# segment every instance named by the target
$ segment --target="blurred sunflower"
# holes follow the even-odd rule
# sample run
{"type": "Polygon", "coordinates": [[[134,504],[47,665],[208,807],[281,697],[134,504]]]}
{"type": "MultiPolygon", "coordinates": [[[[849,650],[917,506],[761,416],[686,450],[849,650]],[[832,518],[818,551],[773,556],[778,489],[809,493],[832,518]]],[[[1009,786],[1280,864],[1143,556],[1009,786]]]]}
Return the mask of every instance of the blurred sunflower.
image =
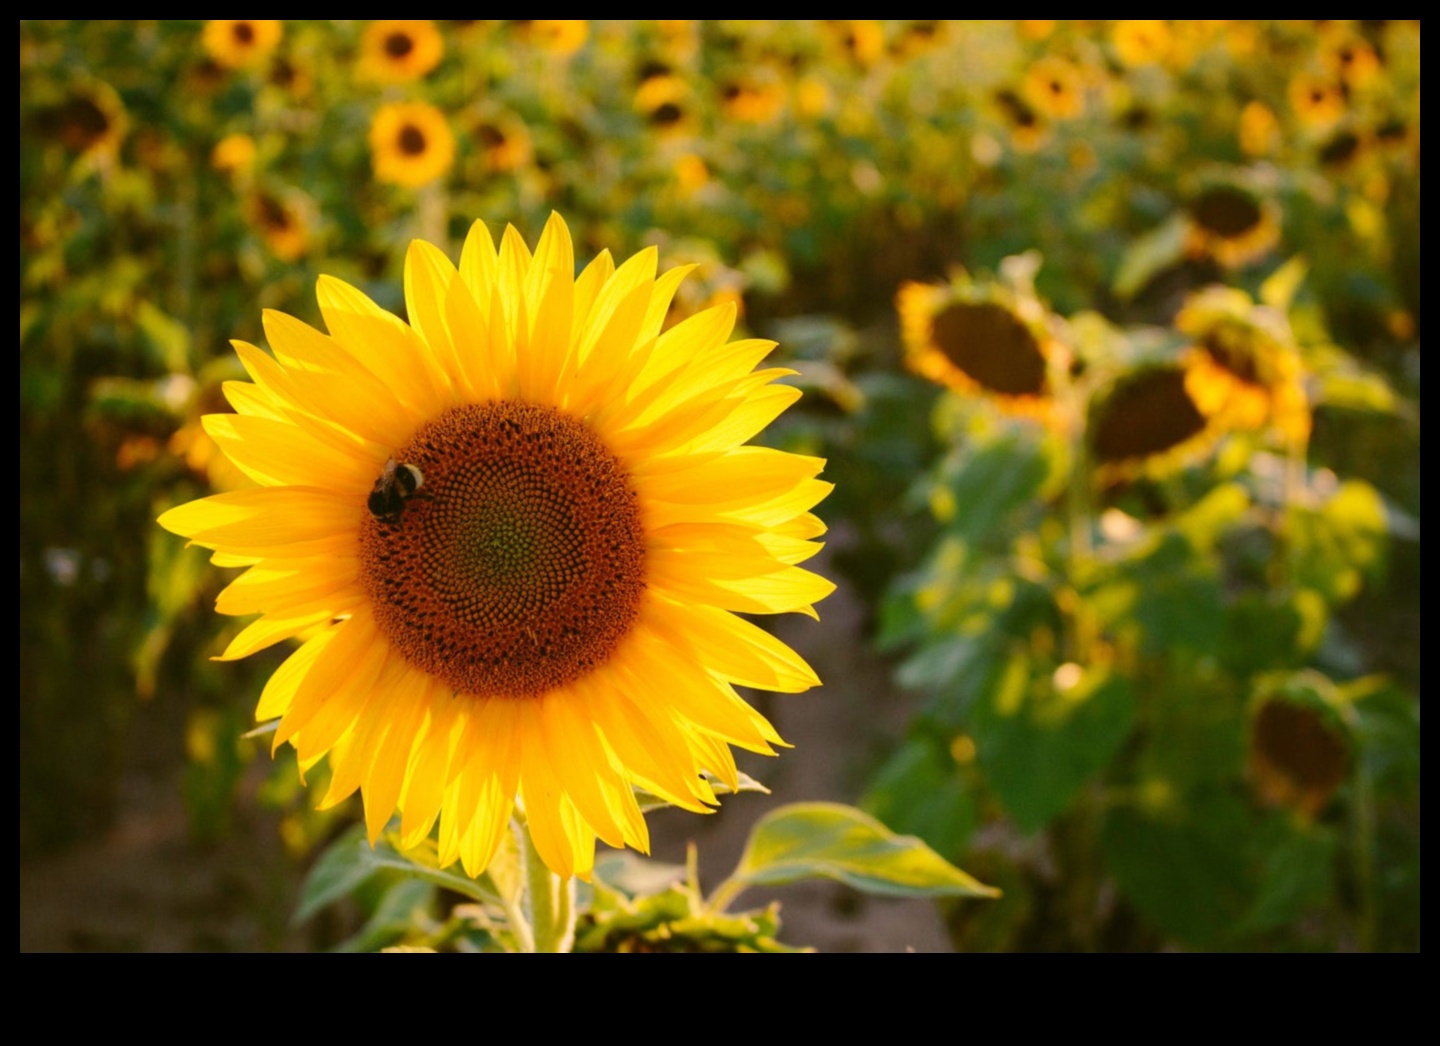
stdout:
{"type": "Polygon", "coordinates": [[[963,394],[986,396],[1009,412],[1040,418],[1049,417],[1054,405],[1050,368],[1065,353],[1040,322],[1009,293],[998,286],[982,287],[963,281],[943,286],[909,282],[901,286],[896,297],[907,364],[914,372],[963,394]]]}
{"type": "Polygon", "coordinates": [[[1251,100],[1241,111],[1237,133],[1241,151],[1251,157],[1269,156],[1277,148],[1280,138],[1280,126],[1274,112],[1261,101],[1251,100]]]}
{"type": "Polygon", "coordinates": [[[436,67],[443,57],[444,47],[443,38],[430,20],[377,20],[368,27],[361,38],[359,68],[365,77],[381,83],[406,83],[422,78],[436,67]]]}
{"type": "Polygon", "coordinates": [[[294,261],[304,253],[310,241],[309,201],[295,190],[281,194],[263,190],[252,193],[247,199],[244,210],[247,219],[271,253],[284,262],[294,261]]]}
{"type": "Polygon", "coordinates": [[[1167,21],[1156,19],[1134,19],[1130,20],[1116,20],[1111,31],[1111,43],[1117,57],[1124,66],[1135,67],[1153,64],[1166,60],[1174,40],[1167,21]]]}
{"type": "Polygon", "coordinates": [[[274,744],[293,743],[305,770],[329,754],[332,776],[324,807],[360,790],[372,840],[398,807],[404,845],[416,846],[439,820],[439,860],[478,875],[488,864],[518,806],[540,856],[558,875],[590,875],[596,839],[646,850],[649,836],[632,788],[638,785],[680,807],[703,812],[717,800],[702,771],[736,785],[731,745],[771,754],[779,736],[734,690],[735,684],[793,693],[819,684],[812,670],[788,647],[734,613],[812,612],[833,585],[795,565],[815,553],[823,524],[809,511],[831,488],[815,478],[824,461],[744,444],[800,396],[796,388],[771,384],[789,370],[754,370],[774,343],[729,340],[735,311],[715,308],[660,334],[669,301],[688,270],[657,274],[654,247],[616,267],[604,252],[576,277],[569,230],[553,215],[533,255],[511,227],[498,248],[477,221],[456,267],[430,244],[412,243],[404,275],[409,326],[342,281],[321,276],[317,293],[329,336],[275,311],[263,317],[274,357],[246,343],[234,343],[255,384],[231,383],[226,391],[239,414],[207,417],[207,431],[261,488],[203,499],[164,513],[161,525],[250,568],[218,598],[222,614],[261,614],[222,655],[237,659],[316,625],[320,629],[273,674],[258,704],[259,719],[280,718],[274,744]]]}
{"type": "Polygon", "coordinates": [[[1020,152],[1029,153],[1039,148],[1048,135],[1048,128],[1040,114],[1016,92],[1006,89],[998,92],[994,97],[995,105],[1007,127],[1013,147],[1020,152]]]}
{"type": "Polygon", "coordinates": [[[533,157],[532,138],[524,122],[518,117],[508,113],[501,113],[477,119],[471,130],[472,139],[478,147],[485,170],[493,172],[513,172],[527,165],[533,157]]]}
{"type": "Polygon", "coordinates": [[[1176,315],[1175,327],[1195,340],[1188,358],[1187,387],[1202,413],[1230,428],[1258,430],[1272,424],[1289,439],[1304,439],[1310,432],[1310,413],[1302,382],[1303,375],[1299,353],[1290,342],[1282,317],[1256,305],[1243,290],[1216,286],[1191,295],[1176,315]]]}
{"type": "Polygon", "coordinates": [[[838,20],[830,26],[840,56],[847,62],[861,69],[871,68],[885,55],[885,37],[883,28],[878,21],[863,19],[838,20]]]}
{"type": "Polygon", "coordinates": [[[106,82],[95,80],[76,87],[58,104],[39,112],[38,119],[40,132],[82,158],[94,159],[115,157],[125,136],[127,122],[124,107],[117,93],[106,82]]]}
{"type": "Polygon", "coordinates": [[[1322,58],[1326,67],[1334,77],[1349,88],[1364,89],[1378,80],[1382,72],[1382,66],[1376,51],[1360,37],[1345,35],[1331,41],[1323,49],[1322,58]]]}
{"type": "Polygon", "coordinates": [[[228,176],[234,177],[248,173],[253,165],[256,153],[256,146],[253,138],[249,134],[237,133],[225,136],[212,149],[210,160],[212,168],[228,176]]]}
{"type": "Polygon", "coordinates": [[[1083,73],[1076,64],[1064,58],[1049,56],[1036,61],[1028,69],[1022,82],[1022,92],[1025,98],[1036,110],[1056,119],[1066,119],[1081,116],[1085,106],[1083,73]]]}
{"type": "Polygon", "coordinates": [[[637,88],[634,104],[651,128],[661,134],[681,133],[693,124],[693,103],[688,85],[680,78],[667,74],[647,77],[637,88]]]}
{"type": "Polygon", "coordinates": [[[575,53],[584,45],[589,35],[589,24],[587,20],[575,20],[534,20],[523,23],[526,37],[537,46],[554,54],[565,56],[575,53]]]}
{"type": "Polygon", "coordinates": [[[282,22],[277,20],[209,20],[202,30],[202,45],[210,57],[219,65],[228,69],[250,68],[259,64],[278,46],[283,34],[282,22]]]}
{"type": "Polygon", "coordinates": [[[1239,182],[1225,181],[1206,186],[1189,201],[1186,211],[1188,221],[1187,247],[1192,256],[1212,258],[1225,268],[1240,268],[1262,258],[1279,243],[1281,230],[1278,205],[1239,182]]]}
{"type": "Polygon", "coordinates": [[[1262,702],[1251,719],[1248,771],[1261,801],[1268,805],[1292,809],[1309,818],[1321,811],[1347,779],[1350,765],[1350,747],[1344,730],[1334,712],[1317,699],[1305,700],[1277,693],[1262,702]]]}
{"type": "Polygon", "coordinates": [[[1302,72],[1292,78],[1286,90],[1291,108],[1301,124],[1309,128],[1322,130],[1331,127],[1343,117],[1346,111],[1346,102],[1343,92],[1336,82],[1329,78],[1318,77],[1302,72]]]}
{"type": "Polygon", "coordinates": [[[382,182],[414,188],[429,183],[447,172],[454,161],[455,139],[442,112],[424,101],[385,104],[376,113],[369,132],[369,141],[376,178],[382,182]]]}
{"type": "Polygon", "coordinates": [[[720,100],[726,116],[738,122],[749,123],[768,123],[779,116],[785,105],[785,93],[783,84],[767,70],[754,69],[742,74],[737,74],[722,82],[720,89],[720,100]]]}
{"type": "Polygon", "coordinates": [[[1219,427],[1212,425],[1191,390],[1191,372],[1187,366],[1165,363],[1143,365],[1126,373],[1097,395],[1090,405],[1087,429],[1090,452],[1102,485],[1133,478],[1142,474],[1165,475],[1202,456],[1219,435],[1219,427]]]}

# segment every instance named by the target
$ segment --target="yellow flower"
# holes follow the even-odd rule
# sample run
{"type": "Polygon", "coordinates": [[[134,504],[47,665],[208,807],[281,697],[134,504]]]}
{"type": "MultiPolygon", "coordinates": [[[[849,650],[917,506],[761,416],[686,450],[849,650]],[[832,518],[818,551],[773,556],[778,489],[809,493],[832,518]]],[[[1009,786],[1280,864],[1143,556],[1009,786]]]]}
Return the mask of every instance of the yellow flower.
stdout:
{"type": "Polygon", "coordinates": [[[117,93],[104,81],[93,81],[73,91],[59,104],[43,112],[40,117],[42,130],[83,159],[114,158],[124,137],[127,125],[124,107],[117,93]]]}
{"type": "Polygon", "coordinates": [[[263,61],[277,46],[283,34],[282,22],[276,20],[209,20],[202,31],[202,43],[206,51],[216,63],[225,68],[236,69],[253,67],[263,61]]]}
{"type": "Polygon", "coordinates": [[[785,95],[783,86],[772,76],[756,70],[753,74],[731,78],[722,84],[720,92],[722,104],[726,115],[739,122],[752,123],[767,123],[779,116],[784,107],[785,95]]]}
{"type": "Polygon", "coordinates": [[[1037,110],[1056,119],[1079,117],[1084,111],[1084,80],[1080,69],[1072,62],[1065,59],[1051,56],[1036,61],[1026,73],[1022,86],[1024,97],[1037,110]]]}
{"type": "Polygon", "coordinates": [[[907,365],[918,374],[963,394],[985,395],[1009,412],[1041,418],[1048,417],[1053,409],[1050,363],[1062,355],[1061,347],[1019,301],[999,287],[978,287],[963,281],[957,285],[937,286],[912,282],[902,285],[896,296],[907,365]]]}
{"type": "Polygon", "coordinates": [[[1216,286],[1192,294],[1177,313],[1175,327],[1195,340],[1187,359],[1187,388],[1203,414],[1220,421],[1228,428],[1258,430],[1272,424],[1289,439],[1305,439],[1310,432],[1310,412],[1303,386],[1301,361],[1285,329],[1284,319],[1267,308],[1257,307],[1248,294],[1238,289],[1216,286]]]}
{"type": "Polygon", "coordinates": [[[995,94],[995,104],[1007,126],[1010,133],[1012,144],[1018,151],[1027,153],[1035,151],[1046,140],[1048,129],[1040,114],[1028,103],[1013,91],[1006,89],[995,94]]]}
{"type": "Polygon", "coordinates": [[[1245,105],[1240,115],[1238,137],[1241,149],[1247,156],[1256,157],[1266,156],[1272,153],[1278,144],[1280,130],[1279,123],[1273,111],[1261,101],[1253,100],[1245,105]]]}
{"type": "Polygon", "coordinates": [[[1173,41],[1170,28],[1165,20],[1151,19],[1117,20],[1112,29],[1111,39],[1116,55],[1123,64],[1131,67],[1147,65],[1162,61],[1168,56],[1173,41]]]}
{"type": "Polygon", "coordinates": [[[668,303],[688,268],[656,274],[657,250],[649,248],[617,268],[604,252],[577,277],[569,232],[553,215],[533,254],[511,227],[497,250],[483,224],[473,226],[457,267],[429,243],[412,243],[405,269],[406,324],[342,281],[321,276],[317,293],[328,336],[275,311],[263,317],[273,356],[247,343],[234,343],[255,384],[233,383],[226,389],[239,414],[207,417],[207,431],[261,488],[202,499],[163,514],[161,525],[249,569],[218,597],[221,613],[263,615],[239,634],[222,659],[240,658],[312,627],[320,628],[268,680],[256,716],[279,720],[274,744],[293,743],[306,770],[328,754],[332,776],[324,807],[361,790],[372,840],[399,808],[402,843],[417,846],[438,822],[439,859],[476,875],[487,866],[518,805],[541,857],[558,875],[590,875],[596,839],[646,850],[649,836],[632,787],[701,813],[717,800],[704,772],[734,786],[738,778],[730,746],[771,754],[780,737],[735,691],[735,685],[798,693],[819,681],[793,651],[735,613],[809,612],[834,586],[795,565],[813,555],[824,526],[809,510],[829,492],[819,459],[744,444],[800,396],[796,388],[771,384],[790,370],[753,370],[775,346],[759,340],[730,341],[734,309],[711,309],[661,334],[668,303]]]}
{"type": "Polygon", "coordinates": [[[683,80],[671,74],[661,74],[646,77],[637,89],[634,104],[649,125],[661,134],[674,134],[684,132],[693,122],[692,108],[689,88],[683,80]]]}
{"type": "Polygon", "coordinates": [[[849,62],[861,68],[869,68],[885,55],[885,40],[884,31],[880,23],[874,20],[850,20],[841,20],[831,27],[835,34],[835,42],[842,56],[849,62]]]}
{"type": "Polygon", "coordinates": [[[211,165],[216,170],[229,175],[234,175],[249,171],[253,164],[256,152],[255,140],[249,135],[241,133],[228,135],[215,145],[211,154],[211,165]]]}
{"type": "Polygon", "coordinates": [[[1192,461],[1211,447],[1220,432],[1210,421],[1191,390],[1192,381],[1188,367],[1169,363],[1144,365],[1121,376],[1091,402],[1088,420],[1088,443],[1102,485],[1133,478],[1139,474],[1164,475],[1192,461]]]}
{"type": "Polygon", "coordinates": [[[472,126],[472,137],[479,147],[485,170],[497,172],[512,172],[528,164],[533,155],[533,144],[527,127],[519,118],[507,113],[502,113],[490,118],[482,118],[472,126]]]}
{"type": "Polygon", "coordinates": [[[543,49],[562,56],[568,56],[579,50],[588,39],[589,25],[587,20],[533,20],[523,24],[527,34],[535,44],[543,49]]]}
{"type": "Polygon", "coordinates": [[[282,195],[261,191],[250,196],[246,203],[246,216],[269,250],[282,261],[294,261],[303,254],[309,243],[309,201],[296,191],[282,195]]]}
{"type": "Polygon", "coordinates": [[[1300,73],[1291,79],[1288,89],[1288,96],[1292,110],[1303,125],[1321,130],[1331,127],[1344,116],[1346,108],[1345,96],[1339,86],[1332,80],[1313,76],[1307,73],[1300,73]]]}
{"type": "Polygon", "coordinates": [[[369,138],[375,174],[379,181],[416,188],[434,180],[448,171],[454,160],[455,140],[443,114],[433,106],[422,102],[384,104],[377,112],[371,124],[369,138]]]}
{"type": "Polygon", "coordinates": [[[1196,257],[1210,256],[1225,268],[1239,268],[1264,257],[1280,240],[1279,209],[1273,202],[1238,184],[1223,182],[1204,188],[1188,204],[1188,250],[1196,257]]]}
{"type": "Polygon", "coordinates": [[[366,29],[361,41],[360,70],[364,76],[381,83],[405,83],[420,79],[436,67],[443,56],[444,46],[442,37],[430,20],[378,20],[366,29]]]}

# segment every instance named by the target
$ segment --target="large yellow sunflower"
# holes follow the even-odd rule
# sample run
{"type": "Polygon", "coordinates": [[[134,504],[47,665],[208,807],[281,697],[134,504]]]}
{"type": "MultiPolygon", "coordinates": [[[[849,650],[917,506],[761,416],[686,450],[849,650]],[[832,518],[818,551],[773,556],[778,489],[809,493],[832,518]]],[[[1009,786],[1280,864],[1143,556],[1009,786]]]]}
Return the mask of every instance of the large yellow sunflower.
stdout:
{"type": "Polygon", "coordinates": [[[745,444],[800,395],[773,382],[789,370],[754,369],[775,346],[766,340],[729,341],[735,310],[715,307],[660,333],[670,300],[688,268],[657,274],[653,247],[616,268],[604,252],[577,277],[566,224],[553,215],[533,255],[512,227],[496,248],[482,223],[472,227],[457,269],[436,247],[416,241],[406,257],[407,325],[340,280],[321,276],[317,293],[328,336],[276,311],[263,316],[273,356],[247,343],[234,343],[253,381],[226,387],[238,413],[207,417],[207,431],[260,488],[205,498],[164,513],[160,524],[248,570],[219,596],[221,613],[263,615],[239,634],[222,658],[239,658],[318,625],[319,629],[269,679],[256,716],[279,721],[274,743],[293,743],[303,770],[330,754],[329,806],[360,789],[372,839],[399,808],[404,843],[417,845],[439,819],[439,857],[476,875],[488,865],[515,807],[522,811],[539,855],[558,875],[589,875],[596,836],[614,846],[648,847],[634,785],[696,812],[716,802],[703,771],[736,786],[731,745],[769,754],[780,737],[734,690],[735,684],[794,693],[819,683],[796,653],[735,613],[806,612],[834,586],[795,565],[814,554],[823,525],[809,510],[829,492],[818,459],[745,444]]]}

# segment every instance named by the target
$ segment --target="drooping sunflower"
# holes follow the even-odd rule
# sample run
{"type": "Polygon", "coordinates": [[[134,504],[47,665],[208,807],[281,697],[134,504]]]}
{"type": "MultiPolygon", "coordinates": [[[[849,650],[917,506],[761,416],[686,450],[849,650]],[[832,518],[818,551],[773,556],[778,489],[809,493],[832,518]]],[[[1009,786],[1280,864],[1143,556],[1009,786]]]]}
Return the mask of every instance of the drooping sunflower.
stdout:
{"type": "Polygon", "coordinates": [[[58,104],[42,111],[39,116],[41,132],[48,137],[58,141],[68,150],[85,160],[114,159],[126,134],[127,122],[124,106],[115,90],[107,83],[96,80],[74,89],[58,104]]]}
{"type": "Polygon", "coordinates": [[[455,139],[443,113],[424,101],[385,104],[376,113],[368,133],[375,175],[379,181],[414,188],[430,182],[447,172],[454,161],[455,139]]]}
{"type": "Polygon", "coordinates": [[[1009,132],[1012,144],[1017,151],[1024,153],[1033,152],[1043,144],[1048,136],[1048,128],[1041,114],[1015,91],[1003,88],[994,95],[995,106],[1009,132]]]}
{"type": "Polygon", "coordinates": [[[1278,244],[1281,236],[1280,210],[1272,199],[1237,181],[1225,180],[1209,185],[1194,195],[1187,204],[1187,249],[1192,256],[1212,258],[1226,269],[1241,268],[1262,258],[1278,244]]]}
{"type": "Polygon", "coordinates": [[[647,124],[660,135],[682,134],[694,123],[693,102],[688,84],[681,78],[668,74],[647,77],[637,88],[634,103],[636,110],[642,114],[647,124]]]}
{"type": "Polygon", "coordinates": [[[1311,417],[1303,385],[1303,374],[1299,354],[1286,332],[1283,318],[1258,305],[1242,290],[1216,286],[1191,295],[1176,315],[1175,327],[1195,340],[1187,359],[1187,388],[1204,415],[1219,420],[1228,428],[1257,430],[1272,425],[1289,439],[1304,439],[1310,433],[1311,417]]]}
{"type": "Polygon", "coordinates": [[[1125,373],[1097,395],[1088,408],[1087,439],[1099,482],[1103,485],[1135,478],[1140,475],[1163,475],[1194,461],[1213,445],[1221,430],[1205,412],[1192,387],[1191,369],[1182,363],[1148,363],[1125,373]]]}
{"type": "Polygon", "coordinates": [[[1289,808],[1306,817],[1313,817],[1325,807],[1347,779],[1351,762],[1350,743],[1337,715],[1320,701],[1305,698],[1303,694],[1274,694],[1258,705],[1251,721],[1248,773],[1259,798],[1267,805],[1289,808]]]}
{"type": "Polygon", "coordinates": [[[361,790],[372,839],[399,808],[403,844],[417,845],[439,820],[439,857],[476,875],[487,866],[517,805],[544,862],[559,875],[589,875],[596,839],[646,850],[649,838],[632,786],[701,812],[717,799],[703,771],[735,786],[732,745],[769,754],[780,737],[734,690],[735,684],[796,693],[819,683],[796,653],[735,613],[809,612],[834,586],[800,567],[825,527],[810,511],[828,492],[821,460],[745,444],[800,395],[774,382],[786,369],[754,370],[775,345],[755,340],[729,341],[735,310],[715,308],[660,333],[669,302],[687,269],[657,274],[653,247],[617,267],[604,252],[577,277],[566,225],[553,215],[533,255],[510,227],[497,250],[483,224],[473,226],[457,269],[437,248],[416,241],[406,258],[407,325],[340,280],[321,276],[317,293],[328,336],[276,311],[263,316],[273,356],[247,343],[234,343],[253,381],[226,387],[237,414],[208,417],[207,431],[260,488],[202,499],[164,513],[161,525],[249,569],[220,595],[220,612],[264,615],[241,632],[222,656],[236,659],[313,627],[320,629],[273,674],[260,699],[257,717],[279,720],[274,744],[293,743],[304,769],[328,755],[333,776],[323,806],[361,790]]]}
{"type": "Polygon", "coordinates": [[[444,53],[444,39],[430,20],[396,20],[376,20],[366,30],[361,41],[360,70],[364,76],[381,83],[408,83],[422,78],[438,65],[444,53]]]}
{"type": "Polygon", "coordinates": [[[220,66],[230,69],[251,68],[262,62],[278,45],[283,34],[283,26],[279,20],[209,20],[202,31],[202,44],[209,55],[220,66]]]}
{"type": "Polygon", "coordinates": [[[1046,329],[1037,302],[1021,301],[998,285],[976,285],[963,278],[945,286],[910,282],[901,286],[896,297],[907,364],[914,372],[961,393],[986,396],[1009,412],[1039,418],[1049,417],[1054,406],[1051,366],[1067,353],[1046,329]]]}

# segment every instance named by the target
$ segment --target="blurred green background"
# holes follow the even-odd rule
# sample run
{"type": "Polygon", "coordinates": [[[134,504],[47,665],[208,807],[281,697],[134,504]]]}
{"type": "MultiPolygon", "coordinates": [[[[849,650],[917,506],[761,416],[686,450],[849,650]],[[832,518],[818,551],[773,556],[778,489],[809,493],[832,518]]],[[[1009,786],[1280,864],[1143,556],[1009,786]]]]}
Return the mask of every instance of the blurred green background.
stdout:
{"type": "Polygon", "coordinates": [[[334,273],[403,316],[402,257],[415,236],[454,252],[472,220],[515,224],[532,242],[552,208],[568,219],[581,258],[659,244],[663,266],[695,262],[670,322],[719,301],[738,301],[748,330],[773,339],[809,394],[764,438],[828,458],[829,573],[844,585],[808,647],[849,730],[824,757],[840,769],[838,791],[1006,892],[1003,900],[936,910],[937,939],[962,950],[1419,949],[1419,21],[683,21],[643,22],[20,22],[21,948],[270,948],[332,945],[366,906],[297,932],[288,922],[299,875],[354,812],[315,813],[283,754],[272,768],[244,733],[279,650],[233,665],[208,662],[242,624],[212,613],[222,572],[153,524],[165,507],[245,482],[214,450],[197,419],[227,409],[220,383],[244,376],[227,339],[262,340],[260,309],[275,307],[318,325],[314,278],[334,273]],[[66,915],[136,853],[167,846],[166,875],[132,874],[129,888],[180,896],[165,927],[66,915]],[[843,648],[874,687],[826,674],[843,648]],[[190,861],[221,885],[190,897],[190,861]]]}

